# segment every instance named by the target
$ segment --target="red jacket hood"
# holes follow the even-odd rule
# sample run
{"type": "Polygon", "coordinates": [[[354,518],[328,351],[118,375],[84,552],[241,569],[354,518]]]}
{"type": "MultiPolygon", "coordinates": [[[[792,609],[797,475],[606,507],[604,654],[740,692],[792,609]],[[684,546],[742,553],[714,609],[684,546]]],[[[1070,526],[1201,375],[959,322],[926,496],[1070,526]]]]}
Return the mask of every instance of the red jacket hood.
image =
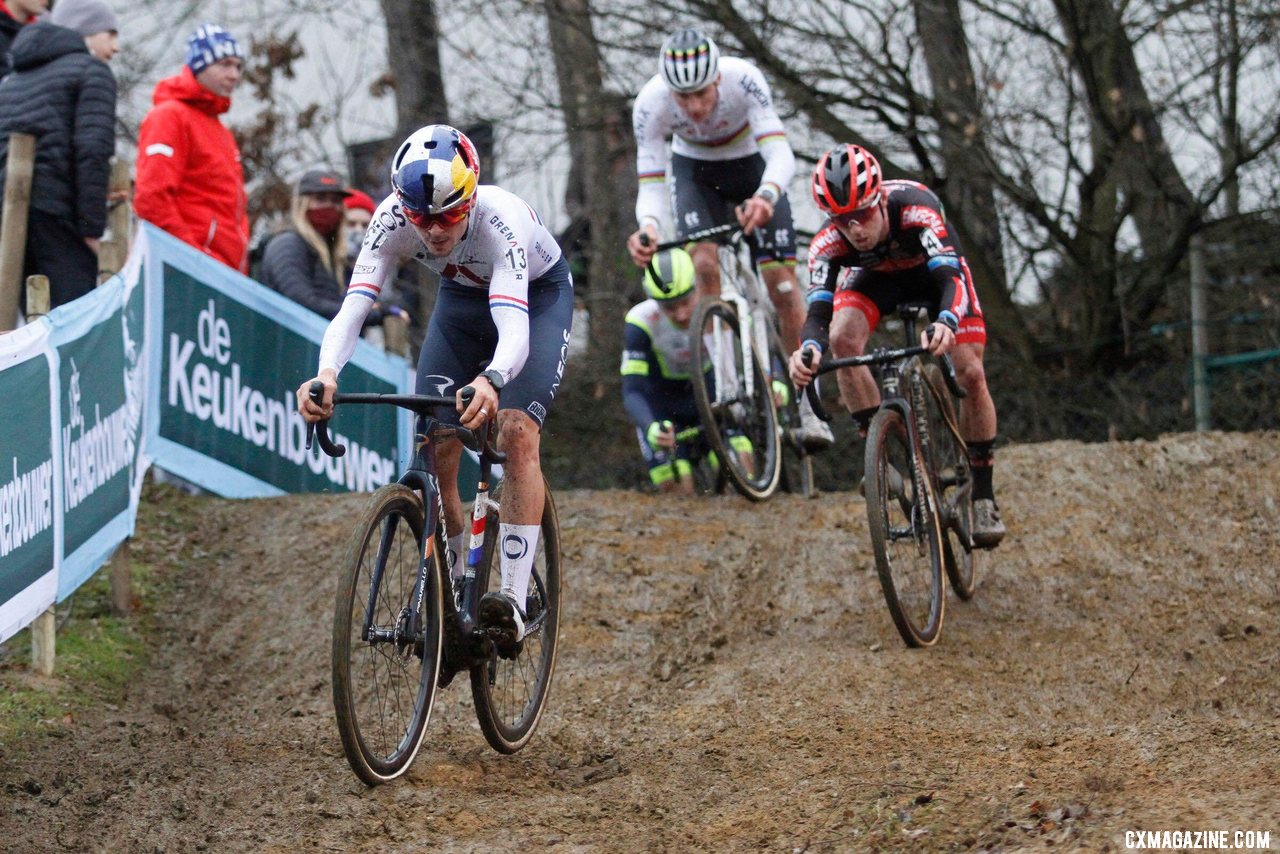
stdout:
{"type": "Polygon", "coordinates": [[[198,83],[189,67],[184,65],[178,75],[161,80],[157,85],[153,95],[153,103],[158,105],[166,101],[176,100],[181,101],[208,115],[214,116],[227,112],[231,103],[230,98],[220,96],[198,83]]]}

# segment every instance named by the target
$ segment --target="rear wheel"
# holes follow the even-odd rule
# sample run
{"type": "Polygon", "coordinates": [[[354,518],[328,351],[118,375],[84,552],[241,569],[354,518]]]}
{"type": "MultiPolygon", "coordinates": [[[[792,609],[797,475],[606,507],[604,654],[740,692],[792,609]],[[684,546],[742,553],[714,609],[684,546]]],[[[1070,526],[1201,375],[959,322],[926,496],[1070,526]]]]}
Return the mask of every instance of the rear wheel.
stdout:
{"type": "Polygon", "coordinates": [[[865,465],[866,499],[870,534],[878,574],[887,605],[898,631],[909,647],[927,646],[935,641],[942,625],[944,604],[939,523],[931,489],[914,461],[915,457],[906,425],[900,413],[891,409],[882,409],[873,418],[867,435],[865,465]]]}
{"type": "Polygon", "coordinates": [[[781,470],[778,428],[771,387],[760,361],[761,354],[753,353],[749,365],[744,358],[737,314],[729,304],[719,299],[700,303],[693,318],[693,360],[692,383],[695,401],[708,443],[717,455],[728,478],[739,492],[751,500],[762,501],[770,497],[778,486],[781,470]]]}
{"type": "Polygon", "coordinates": [[[440,586],[442,550],[438,542],[432,552],[420,614],[412,611],[419,573],[424,513],[419,494],[400,484],[390,484],[375,491],[349,543],[335,604],[332,638],[332,690],[337,723],[345,755],[356,776],[370,786],[394,779],[405,771],[419,750],[433,704],[441,654],[442,602],[440,586]]]}
{"type": "MultiPolygon", "coordinates": [[[[485,661],[471,669],[471,685],[477,718],[488,743],[497,751],[510,754],[520,750],[531,738],[545,709],[556,661],[560,615],[561,559],[558,518],[551,493],[546,489],[540,534],[525,605],[526,634],[514,659],[502,658],[494,650],[485,661]]],[[[485,550],[479,578],[477,596],[501,586],[499,547],[499,511],[491,509],[485,523],[485,550]]]]}
{"type": "Polygon", "coordinates": [[[941,513],[945,535],[943,539],[944,565],[953,590],[961,600],[969,600],[974,593],[980,553],[972,543],[971,534],[973,527],[973,479],[966,446],[960,435],[955,409],[940,368],[935,363],[923,366],[923,375],[926,382],[929,429],[933,454],[933,467],[937,475],[941,513]]]}

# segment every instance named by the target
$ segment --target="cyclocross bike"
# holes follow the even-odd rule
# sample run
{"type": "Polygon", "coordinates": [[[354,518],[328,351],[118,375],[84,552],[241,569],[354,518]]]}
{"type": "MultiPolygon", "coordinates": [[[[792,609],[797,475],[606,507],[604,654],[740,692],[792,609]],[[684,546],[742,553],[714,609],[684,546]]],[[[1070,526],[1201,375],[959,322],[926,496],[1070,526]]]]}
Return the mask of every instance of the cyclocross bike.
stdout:
{"type": "MultiPolygon", "coordinates": [[[[398,483],[384,485],[373,494],[348,544],[335,604],[332,643],[332,689],[338,727],[345,755],[355,774],[369,786],[388,781],[404,773],[420,748],[438,690],[467,670],[478,721],[488,743],[501,753],[514,753],[528,743],[545,709],[556,659],[560,609],[561,553],[557,515],[549,488],[546,492],[539,545],[525,605],[526,635],[512,647],[477,624],[477,607],[482,594],[499,586],[499,562],[494,552],[501,503],[487,490],[493,465],[505,459],[491,444],[492,421],[475,431],[438,420],[433,414],[439,407],[455,408],[453,396],[338,393],[334,405],[386,403],[417,413],[414,459],[398,483]],[[435,465],[435,445],[452,437],[479,454],[480,468],[464,570],[459,579],[451,579],[447,559],[447,537],[435,465]]],[[[323,451],[337,458],[346,451],[329,440],[326,420],[312,426],[323,451]]],[[[313,401],[320,402],[324,389],[318,381],[309,388],[313,401]]]]}
{"type": "Polygon", "coordinates": [[[786,369],[788,352],[782,348],[775,310],[752,259],[748,240],[739,226],[728,224],[693,232],[681,240],[659,244],[658,251],[700,242],[717,242],[720,266],[720,298],[700,301],[691,322],[694,365],[703,367],[690,372],[694,397],[706,440],[720,461],[729,480],[741,494],[754,501],[768,500],[784,478],[783,449],[788,450],[787,489],[807,496],[812,493],[812,462],[802,443],[798,396],[786,369]]]}
{"type": "MultiPolygon", "coordinates": [[[[867,366],[876,370],[882,401],[869,426],[865,447],[864,483],[870,535],[880,583],[894,623],[908,647],[932,645],[939,635],[943,621],[945,597],[942,575],[943,567],[959,599],[972,598],[979,553],[971,537],[973,522],[973,477],[952,398],[964,397],[947,355],[926,363],[922,358],[928,351],[918,345],[917,323],[928,319],[928,304],[908,303],[898,306],[906,345],[896,349],[881,348],[864,355],[820,362],[818,375],[846,367],[867,366]]],[[[829,420],[813,382],[805,389],[817,416],[829,420]]]]}

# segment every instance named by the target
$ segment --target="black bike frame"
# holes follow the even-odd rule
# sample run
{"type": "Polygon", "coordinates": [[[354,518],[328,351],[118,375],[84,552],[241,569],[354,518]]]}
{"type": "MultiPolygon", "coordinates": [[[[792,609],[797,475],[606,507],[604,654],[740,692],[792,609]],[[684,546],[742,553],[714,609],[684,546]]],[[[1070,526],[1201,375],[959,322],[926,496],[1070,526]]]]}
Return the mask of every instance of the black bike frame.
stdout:
{"type": "MultiPolygon", "coordinates": [[[[361,631],[363,641],[399,642],[416,637],[421,630],[420,617],[430,575],[436,533],[443,515],[442,497],[436,473],[435,446],[441,439],[457,438],[466,447],[478,453],[480,466],[476,495],[471,516],[471,529],[461,585],[461,598],[454,610],[457,637],[469,638],[475,628],[477,570],[483,558],[489,487],[493,464],[505,462],[507,456],[492,445],[492,422],[488,421],[477,431],[442,421],[429,413],[438,407],[455,407],[455,398],[440,396],[361,393],[345,394],[334,395],[334,405],[355,403],[392,405],[408,409],[416,414],[414,453],[409,466],[398,482],[422,494],[424,511],[423,547],[413,597],[413,607],[399,619],[409,622],[389,630],[374,631],[372,624],[375,592],[380,589],[385,563],[380,560],[375,566],[361,631]]],[[[322,449],[331,456],[340,457],[345,454],[345,446],[334,444],[329,438],[326,420],[308,425],[308,450],[313,432],[322,449]]],[[[392,529],[383,531],[379,552],[385,558],[392,529]]],[[[468,387],[463,390],[464,404],[471,400],[468,387]]],[[[318,402],[313,385],[311,396],[318,402]]]]}

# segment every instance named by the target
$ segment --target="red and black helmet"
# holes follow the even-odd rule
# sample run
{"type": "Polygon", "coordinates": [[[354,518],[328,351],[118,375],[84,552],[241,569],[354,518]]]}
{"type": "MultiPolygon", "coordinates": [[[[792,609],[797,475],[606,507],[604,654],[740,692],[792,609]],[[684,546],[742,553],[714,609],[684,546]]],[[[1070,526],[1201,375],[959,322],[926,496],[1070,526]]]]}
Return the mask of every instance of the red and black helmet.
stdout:
{"type": "Polygon", "coordinates": [[[825,213],[832,216],[845,214],[877,204],[881,199],[882,171],[877,160],[869,151],[855,144],[839,144],[823,155],[816,165],[813,176],[812,193],[816,204],[825,213]]]}

